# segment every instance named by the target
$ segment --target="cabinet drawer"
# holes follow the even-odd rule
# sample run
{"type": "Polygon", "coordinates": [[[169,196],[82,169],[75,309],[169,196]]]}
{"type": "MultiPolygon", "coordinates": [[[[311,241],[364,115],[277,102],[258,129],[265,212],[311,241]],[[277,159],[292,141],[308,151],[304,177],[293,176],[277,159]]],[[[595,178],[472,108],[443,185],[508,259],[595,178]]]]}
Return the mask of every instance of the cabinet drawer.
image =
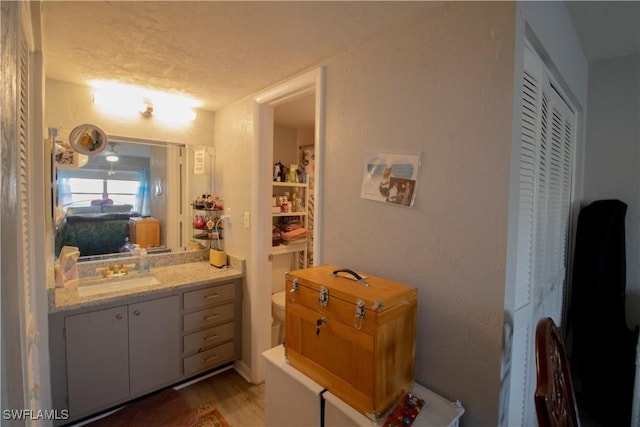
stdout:
{"type": "Polygon", "coordinates": [[[220,301],[224,301],[233,298],[235,291],[233,282],[222,285],[209,287],[209,288],[193,291],[184,293],[184,309],[187,310],[194,309],[210,305],[220,301]]]}
{"type": "Polygon", "coordinates": [[[184,353],[190,353],[199,349],[212,346],[229,339],[233,338],[235,325],[233,321],[228,323],[199,332],[194,333],[184,336],[183,342],[184,346],[184,353]]]}
{"type": "Polygon", "coordinates": [[[184,374],[187,376],[216,366],[234,359],[235,342],[231,341],[206,351],[184,358],[184,374]]]}
{"type": "Polygon", "coordinates": [[[185,332],[231,320],[234,318],[234,302],[230,303],[208,309],[195,312],[184,315],[184,330],[185,332]]]}

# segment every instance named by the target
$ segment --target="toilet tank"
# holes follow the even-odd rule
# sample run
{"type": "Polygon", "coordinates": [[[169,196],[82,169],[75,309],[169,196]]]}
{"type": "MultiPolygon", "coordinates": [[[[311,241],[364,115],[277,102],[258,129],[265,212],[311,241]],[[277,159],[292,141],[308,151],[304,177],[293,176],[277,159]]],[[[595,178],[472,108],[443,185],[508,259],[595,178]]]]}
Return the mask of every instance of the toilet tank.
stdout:
{"type": "Polygon", "coordinates": [[[271,277],[271,293],[277,293],[285,290],[285,273],[292,271],[293,256],[296,254],[290,253],[274,255],[272,260],[271,277]]]}

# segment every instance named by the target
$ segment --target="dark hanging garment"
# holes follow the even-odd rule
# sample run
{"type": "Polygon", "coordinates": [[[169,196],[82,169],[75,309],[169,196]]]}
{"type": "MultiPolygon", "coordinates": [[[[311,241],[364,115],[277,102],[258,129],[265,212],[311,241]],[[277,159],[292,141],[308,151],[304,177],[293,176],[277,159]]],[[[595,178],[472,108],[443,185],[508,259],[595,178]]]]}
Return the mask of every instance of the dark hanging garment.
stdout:
{"type": "Polygon", "coordinates": [[[630,425],[634,379],[637,330],[633,331],[627,327],[625,313],[626,268],[625,245],[625,216],[628,205],[618,200],[601,200],[592,203],[581,210],[578,221],[569,313],[569,327],[572,334],[572,349],[571,362],[585,404],[591,414],[605,425],[630,425]]]}

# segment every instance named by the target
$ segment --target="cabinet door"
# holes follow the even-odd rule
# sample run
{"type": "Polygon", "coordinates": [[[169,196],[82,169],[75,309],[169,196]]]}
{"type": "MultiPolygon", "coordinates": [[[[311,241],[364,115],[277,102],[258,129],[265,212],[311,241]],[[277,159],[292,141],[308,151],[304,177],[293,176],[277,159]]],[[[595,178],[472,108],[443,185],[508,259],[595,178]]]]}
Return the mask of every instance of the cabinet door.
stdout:
{"type": "Polygon", "coordinates": [[[130,389],[132,397],[178,380],[181,374],[180,364],[181,360],[181,343],[180,300],[178,296],[172,296],[129,305],[129,346],[130,368],[130,389]]]}
{"type": "Polygon", "coordinates": [[[127,306],[108,309],[65,317],[69,409],[72,417],[81,416],[109,406],[129,396],[128,326],[127,306]]]}

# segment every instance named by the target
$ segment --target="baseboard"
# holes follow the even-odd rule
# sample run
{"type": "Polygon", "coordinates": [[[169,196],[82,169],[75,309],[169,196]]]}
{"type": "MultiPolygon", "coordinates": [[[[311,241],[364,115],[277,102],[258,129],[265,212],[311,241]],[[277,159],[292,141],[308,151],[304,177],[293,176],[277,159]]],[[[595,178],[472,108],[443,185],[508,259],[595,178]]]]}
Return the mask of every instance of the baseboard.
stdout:
{"type": "Polygon", "coordinates": [[[234,362],[234,368],[238,374],[242,376],[247,382],[252,383],[251,378],[251,370],[249,366],[241,360],[239,360],[234,362]]]}

